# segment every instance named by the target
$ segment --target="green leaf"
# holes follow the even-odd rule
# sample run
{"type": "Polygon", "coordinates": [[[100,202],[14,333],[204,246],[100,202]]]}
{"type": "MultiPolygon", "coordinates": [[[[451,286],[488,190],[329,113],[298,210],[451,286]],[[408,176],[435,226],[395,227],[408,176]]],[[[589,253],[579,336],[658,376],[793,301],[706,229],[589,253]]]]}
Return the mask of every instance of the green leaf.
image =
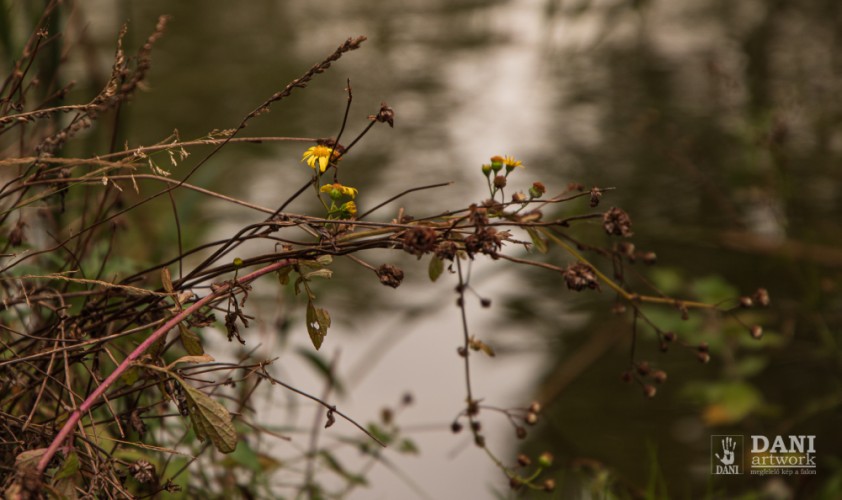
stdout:
{"type": "Polygon", "coordinates": [[[306,316],[307,329],[314,347],[318,350],[321,346],[331,322],[330,316],[328,311],[321,308],[315,307],[312,301],[308,301],[306,316]]]}
{"type": "Polygon", "coordinates": [[[542,237],[539,234],[535,229],[531,227],[527,227],[526,229],[536,250],[545,255],[548,251],[547,241],[542,237]]]}
{"type": "Polygon", "coordinates": [[[398,446],[398,450],[400,453],[418,455],[419,451],[418,447],[415,445],[414,441],[406,438],[402,440],[398,446]]]}
{"type": "Polygon", "coordinates": [[[199,356],[205,353],[204,352],[199,335],[185,326],[181,323],[178,324],[180,335],[180,340],[187,353],[193,356],[199,356]]]}
{"type": "Polygon", "coordinates": [[[692,286],[694,292],[702,301],[710,303],[718,303],[726,300],[735,298],[739,295],[737,289],[722,278],[718,276],[708,276],[695,281],[692,286]]]}
{"type": "Polygon", "coordinates": [[[768,358],[761,356],[746,356],[737,361],[736,370],[742,377],[751,377],[763,371],[768,366],[769,362],[768,358]]]}
{"type": "Polygon", "coordinates": [[[319,374],[321,374],[331,385],[337,393],[340,396],[344,395],[345,391],[344,387],[340,380],[335,378],[328,362],[319,353],[303,348],[297,349],[297,353],[301,356],[313,366],[319,374]]]}
{"type": "Polygon", "coordinates": [[[257,454],[247,441],[243,441],[230,456],[230,459],[226,456],[226,462],[230,462],[238,465],[244,468],[258,473],[264,470],[257,454]]]}
{"type": "Polygon", "coordinates": [[[352,484],[361,485],[367,485],[367,481],[363,476],[351,473],[344,468],[341,464],[330,452],[324,450],[319,453],[329,468],[336,473],[352,484]]]}
{"type": "Polygon", "coordinates": [[[444,266],[442,259],[438,258],[437,256],[433,256],[430,262],[428,270],[429,277],[432,282],[435,282],[440,276],[443,272],[444,266]]]}
{"type": "Polygon", "coordinates": [[[77,454],[73,451],[68,455],[53,477],[53,481],[56,482],[60,480],[74,476],[79,470],[79,462],[77,454]]]}
{"type": "Polygon", "coordinates": [[[393,439],[393,435],[389,433],[375,423],[369,423],[367,426],[367,431],[383,443],[387,445],[391,443],[393,439]]]}
{"type": "Polygon", "coordinates": [[[760,410],[764,404],[762,394],[751,384],[739,380],[719,383],[704,383],[688,384],[684,391],[689,396],[705,404],[702,416],[706,424],[710,426],[732,425],[740,422],[754,412],[760,410]]]}
{"type": "Polygon", "coordinates": [[[135,384],[139,379],[139,373],[137,368],[131,367],[124,372],[120,377],[126,386],[131,386],[135,384]]]}
{"type": "Polygon", "coordinates": [[[202,392],[186,383],[182,383],[188,403],[188,409],[192,424],[197,436],[202,440],[209,439],[219,452],[226,453],[232,453],[237,448],[237,434],[232,421],[231,415],[225,407],[202,392]]]}
{"type": "Polygon", "coordinates": [[[673,268],[661,267],[657,267],[651,270],[651,276],[656,288],[665,294],[672,295],[679,293],[686,280],[682,274],[673,268]]]}

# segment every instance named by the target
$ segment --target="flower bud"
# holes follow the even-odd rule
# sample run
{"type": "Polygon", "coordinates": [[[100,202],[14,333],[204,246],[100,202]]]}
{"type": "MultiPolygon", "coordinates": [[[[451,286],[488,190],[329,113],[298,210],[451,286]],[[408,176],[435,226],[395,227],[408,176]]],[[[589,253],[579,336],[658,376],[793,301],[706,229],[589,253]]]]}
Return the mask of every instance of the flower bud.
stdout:
{"type": "Polygon", "coordinates": [[[768,307],[770,303],[770,298],[768,292],[765,288],[759,288],[754,295],[754,299],[760,306],[764,307],[768,307]]]}
{"type": "Polygon", "coordinates": [[[503,165],[504,158],[500,156],[494,156],[490,158],[491,164],[491,168],[495,173],[500,171],[502,169],[503,165]]]}
{"type": "Polygon", "coordinates": [[[662,370],[658,370],[652,373],[652,378],[655,382],[660,384],[664,383],[667,379],[667,373],[662,370]]]}
{"type": "Polygon", "coordinates": [[[527,424],[531,425],[535,425],[536,424],[538,420],[538,416],[537,414],[533,412],[529,412],[524,418],[524,420],[527,424]]]}
{"type": "Polygon", "coordinates": [[[532,198],[540,198],[546,191],[546,187],[540,182],[534,182],[532,186],[529,190],[529,193],[532,198]]]}
{"type": "Polygon", "coordinates": [[[545,468],[552,466],[554,458],[552,454],[548,452],[544,452],[538,457],[537,462],[540,467],[545,468]]]}
{"type": "Polygon", "coordinates": [[[549,478],[544,481],[543,486],[544,491],[549,493],[554,491],[556,487],[556,483],[554,479],[550,478],[549,478]]]}

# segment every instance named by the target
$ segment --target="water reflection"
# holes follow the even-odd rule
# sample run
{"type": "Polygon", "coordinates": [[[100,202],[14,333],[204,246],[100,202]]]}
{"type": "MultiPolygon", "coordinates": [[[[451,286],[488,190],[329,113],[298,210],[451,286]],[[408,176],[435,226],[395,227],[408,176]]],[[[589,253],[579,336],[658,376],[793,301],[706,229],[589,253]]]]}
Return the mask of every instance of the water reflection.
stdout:
{"type": "MultiPolygon", "coordinates": [[[[410,196],[381,210],[381,217],[391,218],[399,205],[418,216],[483,196],[484,186],[477,167],[493,153],[515,154],[527,163],[524,186],[538,179],[559,189],[571,181],[618,188],[604,202],[626,208],[634,217],[638,246],[657,250],[663,265],[687,269],[686,276],[724,275],[743,291],[765,284],[783,307],[774,318],[807,338],[793,342],[805,348],[826,345],[836,354],[839,317],[823,315],[839,302],[839,158],[842,147],[838,101],[831,96],[840,83],[839,6],[836,2],[562,2],[553,0],[496,2],[408,1],[396,2],[249,2],[247,9],[234,3],[130,1],[100,20],[94,7],[89,13],[106,27],[116,18],[130,17],[137,35],[163,11],[175,19],[156,56],[151,81],[155,91],[137,99],[129,116],[133,138],[152,143],[176,128],[187,138],[234,126],[247,111],[351,35],[367,34],[371,41],[305,90],[249,126],[249,135],[331,136],[338,130],[345,101],[345,79],[349,77],[355,94],[350,133],[358,132],[383,99],[398,111],[395,130],[377,129],[344,164],[343,181],[360,188],[362,209],[409,186],[450,180],[456,183],[432,196],[410,196]],[[811,335],[818,325],[832,333],[822,341],[811,335]]],[[[605,304],[588,297],[561,295],[569,309],[595,314],[599,320],[584,328],[546,305],[547,297],[558,297],[558,281],[528,272],[490,278],[481,291],[506,303],[510,321],[477,311],[478,316],[515,348],[527,340],[553,349],[550,359],[510,357],[477,369],[487,382],[484,393],[501,401],[528,389],[545,366],[545,381],[536,390],[554,402],[553,416],[530,449],[555,448],[567,459],[597,459],[615,470],[620,483],[639,489],[652,468],[646,453],[650,444],[667,477],[692,478],[687,491],[705,491],[708,430],[698,417],[703,405],[682,396],[683,380],[716,380],[722,367],[699,367],[676,355],[658,359],[672,377],[654,402],[614,382],[628,359],[627,322],[605,318],[605,304]]],[[[353,374],[355,364],[371,357],[352,336],[369,334],[383,343],[398,333],[404,338],[361,383],[350,404],[363,415],[407,388],[417,389],[419,402],[440,401],[415,415],[413,423],[442,421],[461,403],[459,386],[445,396],[438,390],[459,379],[454,337],[443,335],[458,329],[446,300],[449,285],[416,288],[425,271],[420,266],[403,290],[389,294],[378,288],[362,294],[341,269],[330,292],[338,323],[335,341],[353,374]],[[381,322],[353,318],[368,308],[400,318],[406,304],[431,304],[417,323],[382,330],[381,322]]],[[[196,178],[263,205],[275,206],[306,179],[307,171],[298,161],[300,145],[230,148],[196,178]]],[[[486,482],[505,486],[471,449],[461,453],[458,465],[443,459],[453,438],[443,433],[422,448],[423,457],[399,463],[434,498],[487,495],[486,482]]],[[[765,371],[757,382],[771,403],[789,413],[822,394],[768,392],[780,377],[765,371]]],[[[215,223],[208,237],[228,235],[253,215],[210,207],[215,223]]],[[[373,479],[386,485],[362,495],[406,496],[411,489],[386,472],[373,479]]],[[[819,413],[811,428],[828,449],[842,449],[819,413]]],[[[795,379],[812,385],[822,368],[812,371],[777,350],[771,360],[805,368],[795,379]]],[[[776,427],[781,421],[753,414],[748,422],[756,428],[776,427]]],[[[824,366],[838,380],[836,361],[824,366]]]]}

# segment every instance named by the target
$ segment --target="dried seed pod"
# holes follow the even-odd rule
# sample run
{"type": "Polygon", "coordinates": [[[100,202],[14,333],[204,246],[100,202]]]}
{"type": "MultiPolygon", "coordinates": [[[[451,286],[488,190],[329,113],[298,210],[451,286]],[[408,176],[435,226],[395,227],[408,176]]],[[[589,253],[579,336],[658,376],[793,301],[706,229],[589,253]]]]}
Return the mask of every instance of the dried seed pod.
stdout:
{"type": "Polygon", "coordinates": [[[401,283],[404,277],[403,271],[399,268],[390,264],[383,264],[377,269],[376,273],[380,281],[383,285],[392,287],[393,288],[397,288],[401,283]]]}

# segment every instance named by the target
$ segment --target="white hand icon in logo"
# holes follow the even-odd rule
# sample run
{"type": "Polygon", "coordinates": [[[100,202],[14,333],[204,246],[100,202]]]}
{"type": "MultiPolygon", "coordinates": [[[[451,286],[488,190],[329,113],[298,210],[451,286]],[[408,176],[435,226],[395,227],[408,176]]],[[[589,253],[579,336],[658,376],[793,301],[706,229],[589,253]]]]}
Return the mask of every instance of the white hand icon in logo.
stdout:
{"type": "Polygon", "coordinates": [[[727,437],[721,441],[723,449],[722,457],[717,453],[715,453],[715,457],[724,465],[732,465],[735,460],[735,455],[734,451],[737,445],[736,441],[729,437],[727,437]]]}

